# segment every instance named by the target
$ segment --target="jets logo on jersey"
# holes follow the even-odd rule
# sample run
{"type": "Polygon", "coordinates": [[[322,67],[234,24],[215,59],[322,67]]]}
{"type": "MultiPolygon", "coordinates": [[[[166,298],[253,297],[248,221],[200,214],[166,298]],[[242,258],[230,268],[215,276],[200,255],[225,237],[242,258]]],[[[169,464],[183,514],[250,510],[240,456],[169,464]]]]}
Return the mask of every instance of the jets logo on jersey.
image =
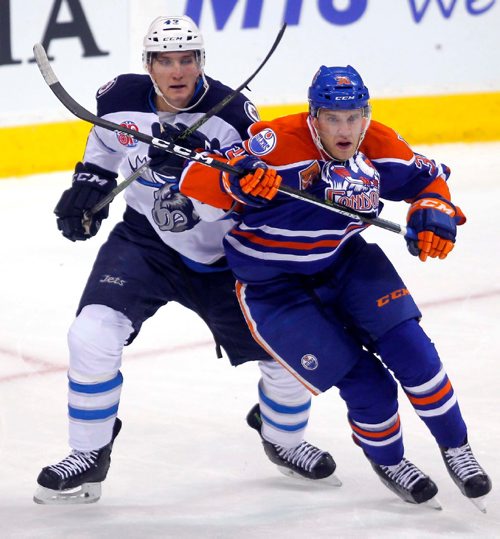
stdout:
{"type": "Polygon", "coordinates": [[[260,120],[260,118],[257,110],[255,106],[250,101],[246,101],[244,105],[244,109],[246,114],[252,121],[256,122],[260,120]]]}
{"type": "Polygon", "coordinates": [[[114,86],[116,82],[117,78],[114,78],[114,79],[108,82],[99,88],[96,95],[97,98],[101,97],[104,94],[114,86]]]}
{"type": "Polygon", "coordinates": [[[251,152],[255,155],[265,155],[271,152],[275,148],[277,140],[276,134],[271,128],[266,128],[249,139],[248,146],[251,152]]]}
{"type": "MultiPolygon", "coordinates": [[[[135,139],[132,135],[125,133],[116,131],[115,133],[120,144],[127,147],[135,147],[138,143],[137,139],[135,139]]],[[[138,127],[134,122],[130,121],[124,121],[120,123],[120,126],[136,131],[140,131],[138,127]]]]}

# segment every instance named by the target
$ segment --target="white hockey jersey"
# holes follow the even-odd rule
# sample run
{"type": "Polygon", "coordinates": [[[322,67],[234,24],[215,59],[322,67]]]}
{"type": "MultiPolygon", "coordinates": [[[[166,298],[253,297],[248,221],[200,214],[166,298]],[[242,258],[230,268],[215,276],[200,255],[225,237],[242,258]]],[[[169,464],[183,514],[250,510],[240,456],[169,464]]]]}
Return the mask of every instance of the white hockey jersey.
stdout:
{"type": "MultiPolygon", "coordinates": [[[[224,256],[222,240],[226,232],[232,228],[234,221],[230,219],[214,220],[213,215],[207,220],[202,220],[199,215],[206,212],[220,211],[187,198],[178,192],[174,178],[171,183],[149,169],[147,174],[143,175],[125,190],[126,205],[144,216],[163,242],[191,261],[201,264],[212,264],[224,256]]],[[[223,84],[208,77],[209,90],[200,103],[189,111],[174,113],[157,112],[154,103],[155,92],[149,75],[124,74],[117,77],[99,89],[97,93],[97,112],[99,116],[128,128],[150,134],[152,124],[159,121],[188,127],[233,91],[223,84]]],[[[94,125],[89,135],[83,161],[92,163],[113,172],[119,172],[125,179],[147,160],[149,146],[124,133],[114,132],[94,125]]],[[[227,147],[248,137],[247,128],[259,118],[253,104],[240,94],[198,129],[211,141],[216,138],[221,147],[227,147]]]]}

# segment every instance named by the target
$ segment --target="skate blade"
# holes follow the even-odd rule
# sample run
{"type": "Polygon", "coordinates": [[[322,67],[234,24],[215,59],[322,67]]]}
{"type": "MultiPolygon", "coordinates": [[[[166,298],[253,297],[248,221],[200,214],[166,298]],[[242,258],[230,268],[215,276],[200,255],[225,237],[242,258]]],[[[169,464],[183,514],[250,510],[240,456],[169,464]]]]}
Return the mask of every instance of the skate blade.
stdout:
{"type": "Polygon", "coordinates": [[[431,509],[437,510],[441,510],[443,509],[441,504],[438,499],[434,496],[434,497],[418,505],[420,505],[425,506],[431,509]]]}
{"type": "Polygon", "coordinates": [[[342,483],[334,473],[329,476],[321,479],[310,479],[301,475],[298,473],[286,467],[281,466],[277,466],[278,470],[284,475],[291,478],[300,480],[305,481],[309,483],[315,483],[333,486],[338,487],[342,486],[342,483]]]}
{"type": "Polygon", "coordinates": [[[486,496],[487,495],[476,498],[468,498],[472,503],[474,505],[483,513],[485,514],[487,513],[487,509],[484,501],[486,497],[486,496]]]}
{"type": "Polygon", "coordinates": [[[101,493],[101,483],[86,483],[73,489],[58,491],[39,486],[33,498],[33,501],[38,504],[55,505],[86,504],[95,503],[100,499],[101,493]]]}

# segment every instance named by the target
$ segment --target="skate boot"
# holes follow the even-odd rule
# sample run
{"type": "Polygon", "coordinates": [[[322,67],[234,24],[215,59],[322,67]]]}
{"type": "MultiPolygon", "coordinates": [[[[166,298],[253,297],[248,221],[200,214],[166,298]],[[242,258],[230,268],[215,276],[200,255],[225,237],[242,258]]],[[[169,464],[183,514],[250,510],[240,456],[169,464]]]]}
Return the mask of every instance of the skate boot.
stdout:
{"type": "Polygon", "coordinates": [[[341,486],[341,482],[334,474],[337,465],[329,453],[303,441],[296,447],[288,449],[282,446],[269,442],[262,437],[261,433],[262,421],[259,404],[256,404],[248,414],[246,419],[249,426],[257,431],[261,437],[262,443],[266,454],[271,462],[277,465],[280,472],[287,476],[305,478],[311,480],[328,479],[329,483],[335,486],[341,486]]]}
{"type": "Polygon", "coordinates": [[[93,503],[98,501],[101,495],[101,482],[105,479],[110,466],[113,443],[121,428],[122,422],[116,417],[113,429],[112,440],[105,446],[97,450],[87,451],[73,450],[70,455],[55,465],[48,466],[42,469],[37,480],[39,486],[34,496],[34,502],[41,504],[74,504],[93,503]]]}
{"type": "Polygon", "coordinates": [[[426,503],[436,509],[441,509],[441,505],[434,498],[438,491],[438,489],[434,482],[412,463],[404,457],[399,464],[391,466],[379,465],[367,457],[372,467],[386,487],[400,497],[403,501],[414,504],[419,504],[426,503]]]}
{"type": "Polygon", "coordinates": [[[486,495],[491,491],[492,485],[490,478],[478,463],[474,456],[466,438],[462,446],[455,448],[440,448],[442,456],[449,474],[464,496],[470,499],[473,504],[480,510],[485,513],[486,509],[483,500],[486,495]]]}

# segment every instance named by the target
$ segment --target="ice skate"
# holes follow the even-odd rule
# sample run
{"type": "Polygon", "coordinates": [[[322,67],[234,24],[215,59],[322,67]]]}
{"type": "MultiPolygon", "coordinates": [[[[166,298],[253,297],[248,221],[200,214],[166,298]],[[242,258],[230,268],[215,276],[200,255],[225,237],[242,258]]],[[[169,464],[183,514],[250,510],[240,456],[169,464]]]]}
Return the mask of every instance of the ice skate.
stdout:
{"type": "Polygon", "coordinates": [[[486,507],[484,503],[484,498],[491,490],[492,486],[491,479],[481,467],[474,456],[466,438],[462,446],[455,448],[440,448],[442,456],[448,471],[453,480],[463,494],[482,512],[486,514],[486,507]]]}
{"type": "Polygon", "coordinates": [[[438,489],[434,482],[412,463],[404,458],[399,464],[391,466],[380,465],[368,459],[374,470],[386,487],[399,496],[403,501],[414,504],[425,504],[435,509],[442,509],[440,503],[435,499],[438,489]]]}
{"type": "Polygon", "coordinates": [[[268,457],[278,468],[281,473],[290,477],[313,480],[323,480],[334,486],[342,486],[341,482],[334,474],[337,465],[329,453],[318,448],[304,441],[294,448],[288,449],[279,445],[271,443],[262,438],[261,431],[262,421],[260,413],[260,408],[257,403],[247,415],[247,424],[258,432],[261,438],[265,452],[268,457]]]}
{"type": "Polygon", "coordinates": [[[116,417],[111,442],[98,450],[88,451],[81,451],[73,450],[70,455],[58,463],[42,469],[37,480],[39,486],[34,496],[34,502],[41,504],[82,504],[98,502],[101,495],[101,482],[105,479],[110,466],[113,443],[121,428],[122,422],[116,417]]]}

